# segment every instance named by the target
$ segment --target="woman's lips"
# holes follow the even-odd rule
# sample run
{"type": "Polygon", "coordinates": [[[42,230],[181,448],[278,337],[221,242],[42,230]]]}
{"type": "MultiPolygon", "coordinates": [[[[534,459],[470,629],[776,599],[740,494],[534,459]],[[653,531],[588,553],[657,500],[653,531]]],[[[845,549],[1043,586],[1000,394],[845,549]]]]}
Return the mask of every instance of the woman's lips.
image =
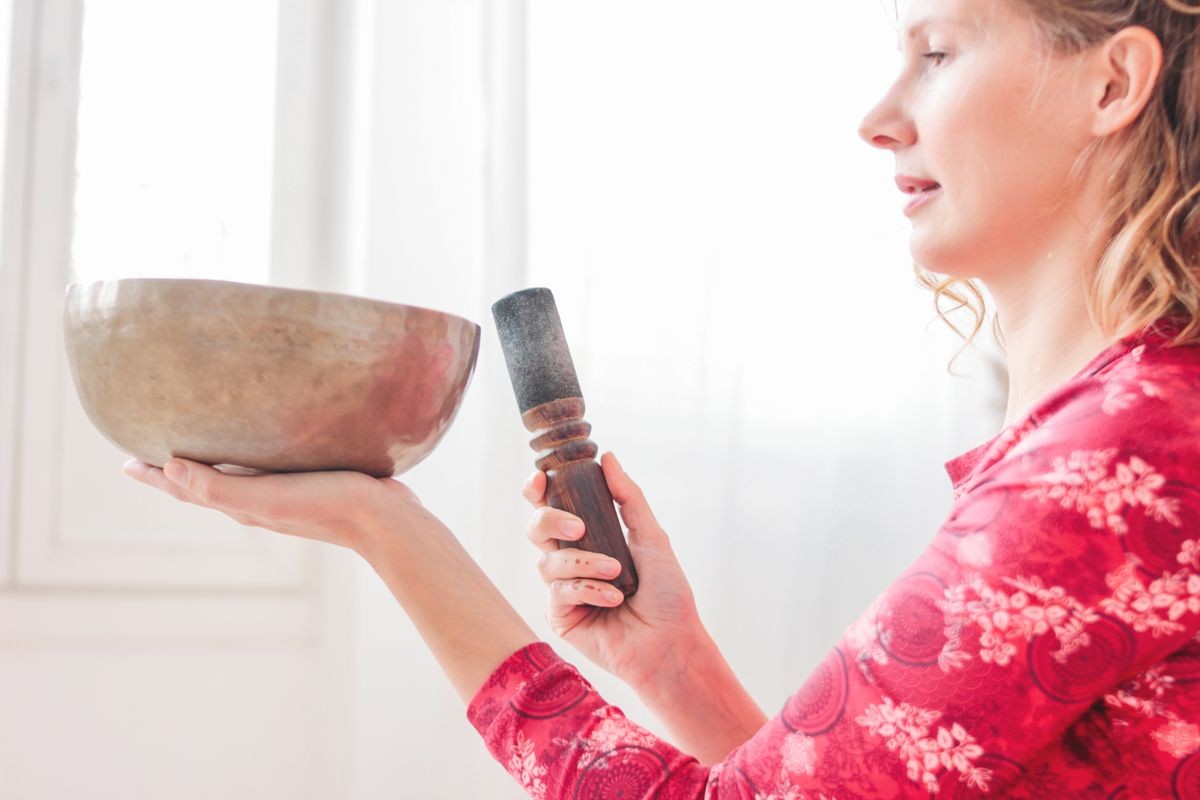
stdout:
{"type": "Polygon", "coordinates": [[[904,215],[910,215],[916,210],[922,207],[935,198],[940,196],[942,187],[938,184],[915,193],[903,210],[904,215]]]}

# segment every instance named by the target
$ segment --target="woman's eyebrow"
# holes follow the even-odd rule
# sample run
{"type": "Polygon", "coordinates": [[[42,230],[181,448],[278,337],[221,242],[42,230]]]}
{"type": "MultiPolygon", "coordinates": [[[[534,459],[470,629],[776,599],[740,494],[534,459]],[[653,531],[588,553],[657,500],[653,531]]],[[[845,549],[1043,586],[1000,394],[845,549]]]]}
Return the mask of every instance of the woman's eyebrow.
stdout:
{"type": "MultiPolygon", "coordinates": [[[[918,20],[909,26],[906,33],[906,39],[911,40],[915,38],[920,31],[927,27],[938,25],[950,27],[962,27],[962,23],[956,19],[951,17],[938,15],[929,15],[918,20]]],[[[897,38],[897,50],[902,50],[902,42],[897,38]]]]}

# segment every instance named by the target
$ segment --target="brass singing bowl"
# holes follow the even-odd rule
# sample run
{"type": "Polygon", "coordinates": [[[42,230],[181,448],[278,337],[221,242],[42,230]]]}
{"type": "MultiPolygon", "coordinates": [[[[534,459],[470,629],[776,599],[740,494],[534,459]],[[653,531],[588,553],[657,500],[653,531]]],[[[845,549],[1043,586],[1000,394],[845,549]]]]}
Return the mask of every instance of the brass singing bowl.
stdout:
{"type": "Polygon", "coordinates": [[[449,313],[348,295],[215,280],[133,278],[70,284],[65,292],[64,337],[72,375],[83,408],[96,429],[120,449],[157,467],[176,455],[236,473],[355,470],[380,478],[403,473],[425,458],[442,438],[456,415],[475,368],[480,342],[480,326],[449,313]]]}

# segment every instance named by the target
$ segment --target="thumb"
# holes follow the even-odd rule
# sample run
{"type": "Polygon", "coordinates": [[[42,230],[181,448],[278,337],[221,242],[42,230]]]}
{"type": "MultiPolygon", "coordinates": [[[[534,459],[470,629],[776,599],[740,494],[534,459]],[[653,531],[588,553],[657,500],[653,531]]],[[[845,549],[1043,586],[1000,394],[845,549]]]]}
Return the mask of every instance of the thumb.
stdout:
{"type": "Polygon", "coordinates": [[[639,486],[630,478],[620,465],[616,457],[610,452],[606,452],[601,458],[601,465],[611,494],[619,507],[622,520],[629,531],[630,538],[647,543],[658,541],[666,542],[668,538],[655,516],[639,486]]]}

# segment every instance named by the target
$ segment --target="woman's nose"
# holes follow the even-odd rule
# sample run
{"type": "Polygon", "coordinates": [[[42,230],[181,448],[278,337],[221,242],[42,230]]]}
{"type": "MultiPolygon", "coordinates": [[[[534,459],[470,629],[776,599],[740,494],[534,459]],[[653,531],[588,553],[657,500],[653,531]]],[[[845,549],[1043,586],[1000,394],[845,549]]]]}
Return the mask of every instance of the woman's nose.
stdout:
{"type": "Polygon", "coordinates": [[[912,138],[910,130],[911,126],[907,124],[893,106],[890,95],[882,100],[865,115],[858,127],[858,134],[867,144],[884,149],[894,149],[912,138]]]}

